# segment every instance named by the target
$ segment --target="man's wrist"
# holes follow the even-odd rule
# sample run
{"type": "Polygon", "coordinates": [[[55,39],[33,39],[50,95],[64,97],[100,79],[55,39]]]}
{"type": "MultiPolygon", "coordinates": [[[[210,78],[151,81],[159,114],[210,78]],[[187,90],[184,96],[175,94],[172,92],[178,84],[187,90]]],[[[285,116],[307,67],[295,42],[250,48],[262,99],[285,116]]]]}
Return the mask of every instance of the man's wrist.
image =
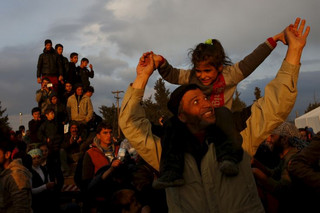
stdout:
{"type": "Polygon", "coordinates": [[[132,84],[132,88],[139,89],[143,89],[145,88],[149,78],[149,76],[137,76],[133,83],[132,84]]]}

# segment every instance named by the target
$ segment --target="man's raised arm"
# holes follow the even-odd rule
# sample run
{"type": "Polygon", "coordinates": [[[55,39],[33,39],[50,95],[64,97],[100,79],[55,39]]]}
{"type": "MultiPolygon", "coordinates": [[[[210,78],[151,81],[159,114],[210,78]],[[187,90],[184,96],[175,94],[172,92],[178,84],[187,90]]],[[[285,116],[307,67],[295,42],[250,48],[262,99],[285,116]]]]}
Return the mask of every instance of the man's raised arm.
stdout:
{"type": "Polygon", "coordinates": [[[161,149],[160,138],[152,134],[150,121],[146,117],[145,112],[141,104],[141,103],[146,85],[155,68],[152,56],[152,52],[149,52],[141,58],[138,65],[136,69],[137,75],[134,81],[128,88],[122,102],[120,114],[119,119],[119,124],[123,133],[130,143],[137,151],[140,156],[149,164],[155,169],[159,171],[159,166],[161,153],[161,149]]]}
{"type": "Polygon", "coordinates": [[[261,142],[264,141],[271,132],[274,129],[287,119],[295,103],[297,92],[297,83],[300,66],[300,61],[303,49],[306,43],[306,40],[310,30],[310,27],[306,27],[305,32],[303,32],[305,27],[305,20],[302,20],[300,25],[300,18],[297,18],[294,25],[290,25],[284,30],[286,41],[288,45],[287,53],[283,62],[276,76],[265,88],[265,95],[254,103],[251,108],[252,113],[246,123],[247,127],[241,134],[243,138],[243,149],[253,156],[261,142]]]}

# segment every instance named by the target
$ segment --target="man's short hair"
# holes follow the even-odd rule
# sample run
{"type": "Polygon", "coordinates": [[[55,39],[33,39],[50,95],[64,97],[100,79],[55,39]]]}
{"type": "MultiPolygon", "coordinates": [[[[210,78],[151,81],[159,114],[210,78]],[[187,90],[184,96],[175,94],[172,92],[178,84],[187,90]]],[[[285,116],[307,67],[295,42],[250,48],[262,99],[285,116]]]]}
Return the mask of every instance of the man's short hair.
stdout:
{"type": "Polygon", "coordinates": [[[86,58],[82,58],[81,61],[81,63],[85,61],[88,63],[89,63],[89,60],[86,58]]]}
{"type": "Polygon", "coordinates": [[[86,92],[90,92],[94,93],[94,88],[92,86],[88,86],[88,89],[87,87],[86,92]]]}
{"type": "Polygon", "coordinates": [[[44,80],[50,82],[49,78],[45,77],[47,78],[43,78],[42,81],[43,83],[44,80]]]}
{"type": "Polygon", "coordinates": [[[52,44],[52,41],[50,39],[46,39],[44,43],[45,43],[45,45],[49,43],[52,44]]]}
{"type": "Polygon", "coordinates": [[[50,112],[54,112],[54,109],[50,107],[48,107],[45,111],[45,115],[49,114],[50,112]]]}
{"type": "Polygon", "coordinates": [[[36,112],[41,112],[41,109],[38,107],[34,107],[31,112],[32,112],[32,114],[36,112]]]}
{"type": "Polygon", "coordinates": [[[0,151],[1,149],[4,153],[9,151],[11,152],[13,151],[15,147],[14,143],[8,140],[4,140],[2,141],[1,139],[0,147],[0,151]]]}
{"type": "Polygon", "coordinates": [[[73,51],[70,55],[70,58],[73,58],[74,56],[78,56],[78,53],[74,52],[73,51]]]}
{"type": "Polygon", "coordinates": [[[19,127],[19,131],[25,130],[25,126],[24,125],[20,125],[19,127]]]}
{"type": "Polygon", "coordinates": [[[63,48],[63,45],[59,43],[60,44],[56,44],[55,46],[55,50],[56,49],[59,47],[63,48]]]}
{"type": "Polygon", "coordinates": [[[74,85],[74,89],[76,90],[78,90],[76,89],[80,87],[83,88],[83,85],[81,83],[77,83],[74,85]]]}
{"type": "Polygon", "coordinates": [[[101,122],[97,127],[96,133],[99,134],[102,130],[103,129],[109,129],[113,130],[113,129],[112,125],[106,122],[101,122]]]}

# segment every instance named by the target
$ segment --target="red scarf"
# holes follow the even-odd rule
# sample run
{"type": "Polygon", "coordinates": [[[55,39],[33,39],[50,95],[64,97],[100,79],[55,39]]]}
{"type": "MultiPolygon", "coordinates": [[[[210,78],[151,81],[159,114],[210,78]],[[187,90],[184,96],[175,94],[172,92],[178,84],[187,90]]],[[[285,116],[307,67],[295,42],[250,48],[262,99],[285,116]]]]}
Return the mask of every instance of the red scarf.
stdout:
{"type": "Polygon", "coordinates": [[[210,95],[210,100],[215,108],[224,106],[225,102],[224,101],[224,92],[226,85],[223,75],[220,73],[217,77],[216,81],[213,83],[213,87],[211,97],[210,95]]]}

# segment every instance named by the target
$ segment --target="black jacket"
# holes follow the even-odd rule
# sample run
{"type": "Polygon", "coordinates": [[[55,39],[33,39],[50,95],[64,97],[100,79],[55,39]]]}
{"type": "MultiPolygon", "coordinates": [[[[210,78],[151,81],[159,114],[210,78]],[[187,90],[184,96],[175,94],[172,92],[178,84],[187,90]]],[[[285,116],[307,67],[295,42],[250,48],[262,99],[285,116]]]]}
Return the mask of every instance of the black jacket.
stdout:
{"type": "Polygon", "coordinates": [[[53,48],[52,47],[50,51],[48,51],[45,49],[44,49],[42,54],[39,55],[38,63],[37,68],[37,78],[41,77],[42,76],[56,76],[63,75],[63,71],[61,61],[53,48]]]}

